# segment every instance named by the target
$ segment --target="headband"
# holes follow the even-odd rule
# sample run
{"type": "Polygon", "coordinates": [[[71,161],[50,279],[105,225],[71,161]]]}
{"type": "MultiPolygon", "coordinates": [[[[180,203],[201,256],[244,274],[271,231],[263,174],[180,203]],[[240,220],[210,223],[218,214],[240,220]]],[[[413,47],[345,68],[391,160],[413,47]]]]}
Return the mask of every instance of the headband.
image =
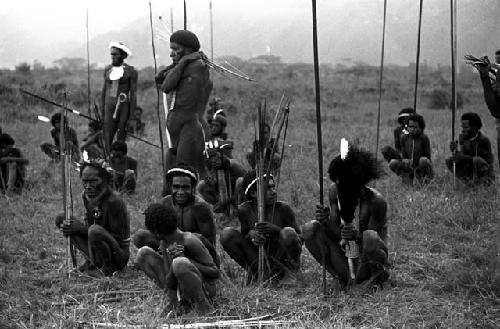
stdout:
{"type": "Polygon", "coordinates": [[[197,175],[193,172],[189,170],[181,168],[173,168],[169,170],[168,169],[167,175],[169,175],[175,173],[180,173],[185,174],[191,177],[196,180],[198,180],[197,175]]]}
{"type": "MultiPolygon", "coordinates": [[[[245,196],[249,195],[248,194],[248,193],[253,186],[258,180],[259,182],[259,178],[261,177],[258,177],[253,180],[252,181],[247,187],[245,190],[245,196]]],[[[262,177],[267,178],[265,177],[270,177],[271,179],[275,179],[274,178],[272,174],[266,174],[262,177]]]]}

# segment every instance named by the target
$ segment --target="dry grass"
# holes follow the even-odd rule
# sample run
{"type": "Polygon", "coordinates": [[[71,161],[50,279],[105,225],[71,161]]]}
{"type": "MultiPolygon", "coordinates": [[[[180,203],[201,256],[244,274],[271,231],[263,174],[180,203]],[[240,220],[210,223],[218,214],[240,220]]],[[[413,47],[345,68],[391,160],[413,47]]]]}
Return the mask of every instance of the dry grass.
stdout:
{"type": "MultiPolygon", "coordinates": [[[[443,163],[450,137],[448,111],[424,111],[432,144],[437,177],[431,185],[420,188],[402,187],[396,177],[388,175],[375,184],[386,197],[390,207],[389,214],[391,277],[384,289],[368,294],[340,291],[336,279],[328,277],[330,295],[325,300],[321,293],[321,269],[304,247],[302,258],[302,272],[294,287],[243,287],[243,272],[226,256],[223,267],[232,279],[221,281],[215,302],[216,312],[213,318],[230,319],[272,314],[274,319],[294,321],[289,327],[340,328],[362,327],[369,328],[500,328],[500,300],[499,213],[497,188],[469,190],[460,185],[455,190],[443,163]]],[[[126,270],[111,278],[95,278],[75,274],[68,279],[65,270],[65,241],[53,225],[54,216],[62,210],[58,167],[48,163],[38,148],[38,144],[49,139],[48,127],[39,123],[10,121],[8,126],[2,123],[3,128],[14,136],[18,145],[31,160],[29,171],[29,188],[20,196],[0,198],[0,328],[84,328],[95,322],[142,324],[153,327],[163,323],[177,323],[195,321],[173,317],[167,312],[165,298],[146,277],[132,266],[136,251],[133,247],[131,259],[126,270]]],[[[314,106],[297,93],[292,110],[280,190],[281,198],[292,204],[301,224],[311,219],[318,197],[314,115],[310,114],[314,106]]],[[[340,137],[356,140],[364,147],[375,150],[375,103],[361,98],[345,98],[343,103],[352,103],[349,107],[324,108],[325,165],[337,151],[340,137]]],[[[130,154],[141,160],[138,194],[126,198],[131,217],[132,232],[143,226],[142,212],[148,203],[158,198],[161,187],[159,154],[152,148],[130,141],[130,154]]],[[[241,160],[253,137],[253,128],[247,123],[251,115],[241,109],[230,120],[230,136],[236,140],[236,156],[241,160]]],[[[401,104],[386,103],[382,119],[382,145],[391,142],[390,120],[401,104]]],[[[76,172],[74,178],[76,215],[82,215],[81,187],[76,172]]],[[[479,102],[487,136],[494,137],[493,124],[479,102]]],[[[148,129],[149,139],[155,139],[157,128],[150,125],[148,129]]],[[[84,135],[84,125],[79,125],[80,136],[84,135]]]]}

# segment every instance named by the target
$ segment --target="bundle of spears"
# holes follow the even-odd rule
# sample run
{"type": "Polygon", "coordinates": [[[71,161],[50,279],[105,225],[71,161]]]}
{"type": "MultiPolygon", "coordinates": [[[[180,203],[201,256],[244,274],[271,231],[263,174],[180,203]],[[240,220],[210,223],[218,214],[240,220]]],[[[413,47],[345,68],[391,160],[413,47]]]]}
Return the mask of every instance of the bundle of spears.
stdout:
{"type": "MultiPolygon", "coordinates": [[[[273,156],[277,149],[277,145],[283,131],[283,147],[286,137],[286,132],[288,124],[289,108],[291,100],[287,98],[285,101],[285,94],[283,94],[274,118],[270,131],[270,139],[272,148],[270,151],[267,144],[268,142],[264,137],[266,110],[267,105],[265,99],[263,104],[259,104],[258,111],[258,124],[255,144],[257,144],[256,153],[256,170],[257,190],[258,222],[260,223],[265,221],[265,198],[268,181],[271,176],[271,165],[273,160],[273,156]],[[266,160],[269,160],[265,169],[266,160]]],[[[258,280],[262,283],[264,278],[265,258],[264,245],[259,245],[258,262],[258,280]]],[[[278,177],[279,175],[284,150],[282,148],[280,159],[277,169],[278,177]]]]}
{"type": "Polygon", "coordinates": [[[494,84],[496,81],[496,76],[497,72],[500,68],[500,65],[499,65],[495,63],[491,63],[487,56],[482,57],[478,58],[472,55],[465,55],[464,58],[467,64],[471,65],[477,69],[479,70],[482,67],[488,66],[489,67],[488,71],[490,79],[494,84]]]}

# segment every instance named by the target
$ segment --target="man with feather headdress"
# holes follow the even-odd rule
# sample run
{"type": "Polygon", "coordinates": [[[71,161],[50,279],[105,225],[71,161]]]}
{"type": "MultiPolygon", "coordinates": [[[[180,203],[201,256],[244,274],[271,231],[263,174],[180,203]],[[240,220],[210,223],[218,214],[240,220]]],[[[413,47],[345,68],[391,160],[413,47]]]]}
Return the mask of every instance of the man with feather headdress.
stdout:
{"type": "Polygon", "coordinates": [[[387,204],[382,195],[376,189],[366,186],[369,182],[378,178],[383,174],[380,164],[372,154],[356,147],[350,147],[347,152],[334,158],[329,165],[328,172],[332,182],[328,192],[329,207],[317,205],[315,219],[305,224],[302,231],[306,246],[316,260],[321,263],[324,259],[326,269],[333,275],[339,277],[342,284],[346,285],[350,282],[359,283],[366,281],[365,285],[372,284],[382,284],[388,277],[387,221],[386,215],[387,209],[387,204]],[[360,250],[358,266],[353,274],[343,248],[353,240],[360,250]],[[354,224],[355,210],[359,207],[359,217],[358,230],[354,224]]]}

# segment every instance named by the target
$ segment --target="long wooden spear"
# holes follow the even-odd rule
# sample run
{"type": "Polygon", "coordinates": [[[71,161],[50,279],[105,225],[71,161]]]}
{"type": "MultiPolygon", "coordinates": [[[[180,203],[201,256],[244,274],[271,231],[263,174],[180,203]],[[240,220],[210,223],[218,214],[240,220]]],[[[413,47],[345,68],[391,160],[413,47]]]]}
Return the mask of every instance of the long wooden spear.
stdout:
{"type": "MultiPolygon", "coordinates": [[[[456,54],[457,50],[456,23],[456,0],[450,0],[450,20],[451,26],[450,30],[451,34],[451,59],[452,77],[452,81],[451,85],[452,89],[452,100],[451,104],[452,112],[452,141],[455,142],[455,130],[456,110],[457,106],[456,89],[456,54]]],[[[453,153],[453,185],[455,188],[456,182],[456,148],[453,153]]]]}
{"type": "MultiPolygon", "coordinates": [[[[263,136],[264,124],[262,114],[262,104],[259,104],[258,113],[258,143],[256,171],[257,185],[257,194],[258,216],[258,223],[264,222],[265,212],[265,203],[264,198],[265,194],[266,182],[264,171],[264,143],[263,136]]],[[[259,245],[258,252],[258,279],[259,283],[262,283],[264,278],[264,256],[264,245],[259,245]]],[[[266,105],[264,103],[264,108],[266,105]]]]}
{"type": "Polygon", "coordinates": [[[416,62],[415,77],[414,98],[413,107],[414,113],[417,113],[417,102],[418,88],[419,78],[420,56],[421,34],[422,18],[423,0],[420,0],[419,11],[418,31],[417,42],[416,62]]]}
{"type": "Polygon", "coordinates": [[[187,30],[187,9],[186,0],[184,0],[183,12],[184,20],[184,30],[187,30]]]}
{"type": "Polygon", "coordinates": [[[86,42],[87,62],[87,91],[88,111],[88,115],[91,116],[91,97],[90,76],[90,58],[89,31],[89,12],[87,8],[86,15],[86,42]]]}
{"type": "MultiPolygon", "coordinates": [[[[156,85],[157,99],[156,108],[158,124],[158,129],[159,135],[161,156],[162,166],[162,172],[163,186],[165,186],[166,174],[165,159],[164,144],[163,140],[162,123],[160,112],[160,89],[157,83],[156,85]]],[[[149,1],[149,5],[151,36],[151,40],[152,50],[154,65],[154,72],[156,77],[157,72],[156,49],[155,50],[154,35],[153,23],[152,8],[151,1],[149,1]]]]}
{"type": "Polygon", "coordinates": [[[385,53],[385,42],[386,20],[387,4],[387,0],[384,0],[383,17],[382,41],[381,46],[381,56],[379,76],[379,91],[378,100],[377,117],[376,140],[376,147],[375,156],[378,160],[379,141],[380,137],[380,131],[381,109],[381,104],[383,89],[382,91],[383,83],[384,57],[385,53]]]}
{"type": "MultiPolygon", "coordinates": [[[[317,18],[316,11],[316,0],[312,0],[312,14],[313,36],[313,45],[314,65],[315,87],[316,114],[317,132],[318,165],[319,202],[322,207],[324,203],[323,170],[322,136],[320,97],[319,61],[318,56],[317,18]]],[[[323,293],[326,297],[327,292],[326,283],[326,252],[324,246],[322,245],[323,241],[320,240],[322,257],[322,281],[323,293]]]]}

